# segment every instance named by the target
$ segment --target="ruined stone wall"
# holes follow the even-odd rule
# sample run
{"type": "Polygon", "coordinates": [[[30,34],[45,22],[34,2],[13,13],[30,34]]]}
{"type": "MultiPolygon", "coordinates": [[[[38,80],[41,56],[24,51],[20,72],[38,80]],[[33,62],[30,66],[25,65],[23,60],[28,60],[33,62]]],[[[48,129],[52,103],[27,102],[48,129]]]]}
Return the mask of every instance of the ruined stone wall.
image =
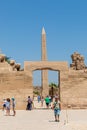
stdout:
{"type": "Polygon", "coordinates": [[[17,72],[10,72],[0,73],[0,101],[1,101],[5,98],[10,97],[8,98],[14,97],[16,98],[17,104],[16,103],[17,109],[27,109],[25,108],[26,106],[26,102],[25,102],[27,98],[30,94],[31,97],[33,94],[33,89],[31,85],[31,81],[32,81],[31,77],[26,73],[21,71],[17,72]]]}
{"type": "Polygon", "coordinates": [[[70,67],[75,70],[83,70],[87,67],[86,66],[84,62],[84,56],[78,53],[79,52],[75,52],[71,55],[72,63],[71,65],[70,63],[70,67]]]}
{"type": "Polygon", "coordinates": [[[67,73],[61,73],[61,77],[60,81],[61,79],[60,83],[61,82],[60,86],[61,92],[60,91],[61,95],[61,100],[63,105],[66,106],[73,108],[87,108],[87,73],[83,71],[76,71],[69,69],[69,72],[67,73]]]}
{"type": "Polygon", "coordinates": [[[28,95],[33,96],[33,83],[32,85],[33,77],[32,72],[37,69],[39,70],[48,68],[49,70],[49,68],[53,70],[55,69],[57,72],[57,70],[59,71],[59,75],[60,91],[60,98],[63,106],[66,107],[75,108],[73,107],[82,108],[87,108],[87,72],[83,70],[74,70],[70,69],[67,67],[67,63],[63,62],[54,63],[46,62],[46,65],[44,62],[44,68],[43,67],[43,62],[38,62],[37,64],[35,63],[27,63],[27,64],[24,71],[13,71],[9,70],[12,69],[6,64],[4,64],[4,68],[2,64],[0,64],[1,65],[0,68],[0,102],[2,102],[3,98],[5,98],[10,97],[8,98],[15,97],[17,102],[16,105],[18,110],[19,109],[26,109],[26,100],[28,95]],[[32,66],[29,66],[30,65],[32,66]]]}

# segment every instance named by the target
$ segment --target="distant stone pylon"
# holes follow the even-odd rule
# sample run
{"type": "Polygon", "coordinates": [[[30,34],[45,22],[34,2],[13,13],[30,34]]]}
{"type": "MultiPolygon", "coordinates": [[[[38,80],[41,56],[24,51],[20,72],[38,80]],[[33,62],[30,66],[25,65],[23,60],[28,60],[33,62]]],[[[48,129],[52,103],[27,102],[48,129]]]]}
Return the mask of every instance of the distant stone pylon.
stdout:
{"type": "MultiPolygon", "coordinates": [[[[43,88],[42,94],[43,96],[47,96],[49,93],[48,79],[48,70],[42,70],[42,80],[41,78],[42,86],[42,90],[43,88]]],[[[44,27],[42,29],[42,58],[41,56],[42,60],[43,61],[45,61],[43,62],[47,61],[47,56],[46,43],[46,35],[44,27]]]]}

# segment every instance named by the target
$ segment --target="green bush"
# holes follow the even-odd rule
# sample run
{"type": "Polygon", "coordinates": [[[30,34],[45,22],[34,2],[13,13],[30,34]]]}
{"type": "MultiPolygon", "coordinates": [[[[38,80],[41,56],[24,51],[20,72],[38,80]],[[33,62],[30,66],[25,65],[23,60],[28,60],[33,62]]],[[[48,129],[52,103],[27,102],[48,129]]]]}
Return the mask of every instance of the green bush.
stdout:
{"type": "Polygon", "coordinates": [[[39,95],[41,94],[37,91],[33,91],[34,94],[39,95]]]}

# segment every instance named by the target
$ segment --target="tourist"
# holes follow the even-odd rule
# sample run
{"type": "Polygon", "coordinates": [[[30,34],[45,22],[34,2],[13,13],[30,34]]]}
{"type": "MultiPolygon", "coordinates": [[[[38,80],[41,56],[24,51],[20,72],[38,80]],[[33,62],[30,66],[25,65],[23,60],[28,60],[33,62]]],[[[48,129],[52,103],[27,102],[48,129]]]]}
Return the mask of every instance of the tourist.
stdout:
{"type": "Polygon", "coordinates": [[[52,108],[54,111],[55,121],[58,121],[59,123],[59,119],[61,108],[61,104],[58,96],[55,96],[55,101],[53,103],[52,108]]]}
{"type": "Polygon", "coordinates": [[[13,96],[11,99],[11,103],[13,114],[14,117],[16,115],[15,106],[16,105],[15,98],[13,96]]]}
{"type": "Polygon", "coordinates": [[[41,96],[39,94],[37,97],[38,103],[41,101],[41,96]]]}
{"type": "Polygon", "coordinates": [[[44,97],[42,95],[41,100],[41,107],[43,107],[44,97]]]}
{"type": "Polygon", "coordinates": [[[51,106],[51,102],[52,102],[51,96],[49,96],[49,102],[50,100],[49,106],[51,106]]]}
{"type": "Polygon", "coordinates": [[[10,116],[10,98],[7,98],[6,101],[6,116],[10,116]]]}
{"type": "Polygon", "coordinates": [[[32,108],[32,100],[30,96],[28,96],[27,102],[27,106],[26,110],[31,110],[32,108]]]}
{"type": "Polygon", "coordinates": [[[45,101],[47,109],[48,107],[49,109],[49,102],[50,104],[49,96],[46,96],[45,101]]]}
{"type": "Polygon", "coordinates": [[[6,101],[7,103],[6,99],[3,99],[3,105],[2,103],[3,108],[2,109],[3,111],[6,110],[6,101]]]}

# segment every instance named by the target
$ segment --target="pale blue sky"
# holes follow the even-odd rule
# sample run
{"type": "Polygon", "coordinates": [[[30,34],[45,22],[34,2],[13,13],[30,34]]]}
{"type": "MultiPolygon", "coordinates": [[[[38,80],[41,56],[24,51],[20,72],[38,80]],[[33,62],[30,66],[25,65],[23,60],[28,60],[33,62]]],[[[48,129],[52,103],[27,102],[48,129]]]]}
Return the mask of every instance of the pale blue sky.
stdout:
{"type": "MultiPolygon", "coordinates": [[[[28,60],[29,61],[39,61],[41,58],[41,35],[42,27],[44,26],[46,32],[47,42],[47,50],[48,60],[51,61],[67,61],[69,65],[71,63],[71,59],[70,55],[76,51],[77,51],[85,57],[85,62],[87,66],[87,0],[0,0],[0,47],[3,53],[15,60],[17,62],[22,64],[22,66],[24,65],[24,61],[28,60]]],[[[52,80],[54,76],[53,75],[52,80]]]]}

